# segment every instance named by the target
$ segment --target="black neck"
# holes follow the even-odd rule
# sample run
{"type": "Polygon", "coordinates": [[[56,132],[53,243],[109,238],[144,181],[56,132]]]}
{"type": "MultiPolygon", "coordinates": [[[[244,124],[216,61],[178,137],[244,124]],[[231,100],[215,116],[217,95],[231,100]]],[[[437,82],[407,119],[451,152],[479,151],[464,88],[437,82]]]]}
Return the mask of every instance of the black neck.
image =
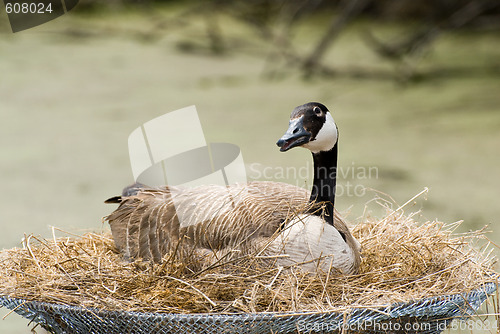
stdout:
{"type": "MultiPolygon", "coordinates": [[[[329,151],[321,151],[317,153],[313,153],[314,169],[314,176],[313,185],[311,193],[310,202],[320,203],[325,205],[324,214],[324,218],[328,224],[333,225],[335,198],[335,193],[337,169],[338,147],[338,143],[336,143],[334,147],[329,151]]],[[[315,215],[321,216],[324,213],[316,207],[312,209],[315,215]]]]}

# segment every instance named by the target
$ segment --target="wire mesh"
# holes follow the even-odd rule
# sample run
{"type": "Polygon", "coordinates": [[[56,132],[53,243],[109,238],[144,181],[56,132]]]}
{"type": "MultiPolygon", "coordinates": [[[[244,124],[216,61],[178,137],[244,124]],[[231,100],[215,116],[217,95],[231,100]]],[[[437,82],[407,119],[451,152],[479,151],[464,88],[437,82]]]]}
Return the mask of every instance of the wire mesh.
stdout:
{"type": "Polygon", "coordinates": [[[124,333],[199,333],[205,334],[248,333],[256,334],[265,333],[399,333],[441,333],[454,318],[467,318],[475,314],[480,306],[497,287],[495,283],[488,283],[476,290],[466,293],[427,298],[407,303],[396,303],[386,307],[376,308],[352,308],[342,312],[308,313],[304,312],[294,313],[219,314],[173,314],[99,310],[80,307],[18,299],[7,296],[0,296],[0,305],[10,309],[53,333],[101,333],[105,334],[124,333]]]}

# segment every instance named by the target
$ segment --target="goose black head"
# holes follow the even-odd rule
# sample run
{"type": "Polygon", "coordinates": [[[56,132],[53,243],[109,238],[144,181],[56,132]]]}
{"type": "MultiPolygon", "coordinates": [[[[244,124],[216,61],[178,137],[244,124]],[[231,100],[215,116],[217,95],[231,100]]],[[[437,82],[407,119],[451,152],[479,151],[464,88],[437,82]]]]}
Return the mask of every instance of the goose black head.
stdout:
{"type": "Polygon", "coordinates": [[[289,127],[285,134],[278,140],[277,144],[282,152],[288,151],[290,148],[301,146],[308,149],[314,153],[331,150],[337,142],[338,138],[338,132],[337,127],[329,111],[325,105],[315,102],[311,102],[297,107],[292,111],[290,118],[289,127]]]}

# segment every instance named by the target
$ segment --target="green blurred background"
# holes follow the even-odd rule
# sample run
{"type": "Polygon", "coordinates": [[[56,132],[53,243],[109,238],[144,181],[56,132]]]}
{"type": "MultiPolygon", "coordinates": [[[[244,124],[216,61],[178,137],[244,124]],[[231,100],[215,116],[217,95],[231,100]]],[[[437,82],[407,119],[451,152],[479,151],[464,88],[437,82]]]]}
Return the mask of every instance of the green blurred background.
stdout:
{"type": "MultiPolygon", "coordinates": [[[[392,198],[394,209],[428,186],[430,192],[409,205],[406,212],[421,211],[419,220],[464,221],[460,231],[490,226],[492,241],[500,243],[499,215],[500,164],[500,1],[302,1],[232,1],[106,2],[82,1],[72,12],[46,24],[13,35],[5,11],[0,10],[0,200],[0,248],[18,247],[25,233],[51,237],[50,225],[72,232],[107,229],[100,219],[114,209],[102,200],[119,193],[123,186],[133,182],[128,156],[127,139],[132,130],[152,118],[195,103],[208,142],[230,142],[240,146],[250,179],[266,179],[259,176],[265,169],[275,180],[309,186],[310,176],[279,175],[282,168],[312,167],[308,151],[296,149],[283,155],[274,144],[287,128],[289,114],[296,105],[319,100],[331,109],[340,131],[340,171],[338,207],[354,224],[366,215],[383,216],[384,210],[372,201],[373,197],[392,198]]],[[[0,323],[0,333],[28,333],[27,321],[13,314],[0,323]]],[[[1,308],[0,317],[8,313],[1,308]]]]}

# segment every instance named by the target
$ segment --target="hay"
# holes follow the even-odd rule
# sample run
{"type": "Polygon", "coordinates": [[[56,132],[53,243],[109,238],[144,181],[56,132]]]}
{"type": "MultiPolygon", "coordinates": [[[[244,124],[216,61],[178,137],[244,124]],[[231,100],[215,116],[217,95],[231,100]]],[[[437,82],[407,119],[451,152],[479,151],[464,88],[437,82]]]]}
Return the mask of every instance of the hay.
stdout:
{"type": "Polygon", "coordinates": [[[432,296],[468,292],[487,282],[496,280],[499,276],[492,270],[495,259],[484,229],[464,234],[453,234],[459,223],[447,224],[437,221],[420,223],[398,211],[391,211],[383,220],[369,219],[353,227],[353,235],[362,243],[363,253],[360,274],[346,277],[337,276],[332,273],[304,273],[296,268],[277,268],[266,266],[253,256],[242,256],[227,260],[222,259],[217,265],[205,266],[197,272],[189,271],[189,264],[166,257],[160,265],[137,261],[132,263],[123,262],[109,234],[88,233],[80,237],[71,236],[49,240],[31,236],[25,238],[22,249],[11,249],[0,251],[0,293],[23,299],[110,310],[180,313],[289,312],[305,311],[318,312],[358,307],[376,307],[397,302],[406,302],[432,296]]]}

